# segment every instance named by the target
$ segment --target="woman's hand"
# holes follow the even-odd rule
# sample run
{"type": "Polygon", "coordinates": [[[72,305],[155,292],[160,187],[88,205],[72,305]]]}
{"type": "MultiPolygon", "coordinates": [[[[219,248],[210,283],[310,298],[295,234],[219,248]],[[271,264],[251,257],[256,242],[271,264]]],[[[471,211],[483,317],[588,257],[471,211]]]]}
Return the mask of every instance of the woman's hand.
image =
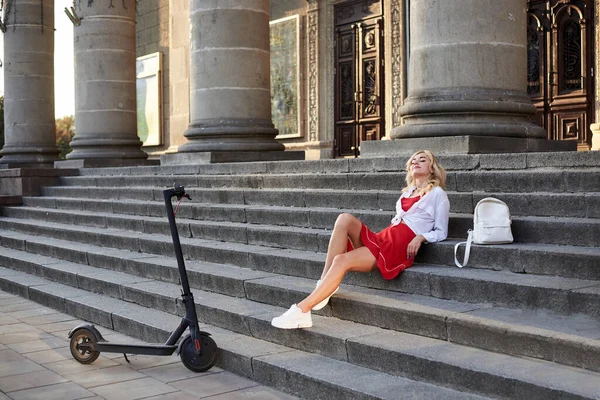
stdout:
{"type": "Polygon", "coordinates": [[[407,249],[407,258],[411,259],[415,257],[417,253],[423,242],[425,242],[425,238],[421,235],[418,235],[408,244],[407,249]]]}

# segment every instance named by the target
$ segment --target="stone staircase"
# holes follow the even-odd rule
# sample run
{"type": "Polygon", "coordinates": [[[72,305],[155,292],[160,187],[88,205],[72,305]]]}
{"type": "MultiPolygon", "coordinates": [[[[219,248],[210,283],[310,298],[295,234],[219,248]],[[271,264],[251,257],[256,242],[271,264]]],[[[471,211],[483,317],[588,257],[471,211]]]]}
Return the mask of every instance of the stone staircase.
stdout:
{"type": "Polygon", "coordinates": [[[0,288],[89,321],[150,342],[163,342],[180,319],[179,280],[161,192],[175,182],[184,185],[194,201],[182,203],[176,218],[201,324],[214,338],[221,350],[218,366],[307,399],[466,399],[471,398],[600,399],[600,152],[445,156],[439,159],[448,171],[447,191],[451,202],[450,239],[423,247],[413,267],[394,280],[385,282],[378,273],[349,275],[326,309],[313,314],[313,329],[285,331],[270,327],[270,320],[311,292],[320,274],[332,225],[340,211],[354,213],[376,231],[389,223],[404,180],[404,157],[388,158],[81,169],[78,176],[62,177],[58,186],[43,187],[41,197],[23,197],[23,207],[4,207],[0,223],[0,288]],[[506,201],[512,211],[515,244],[473,247],[468,269],[454,268],[453,247],[472,225],[472,211],[479,198],[494,196],[506,201]]]}

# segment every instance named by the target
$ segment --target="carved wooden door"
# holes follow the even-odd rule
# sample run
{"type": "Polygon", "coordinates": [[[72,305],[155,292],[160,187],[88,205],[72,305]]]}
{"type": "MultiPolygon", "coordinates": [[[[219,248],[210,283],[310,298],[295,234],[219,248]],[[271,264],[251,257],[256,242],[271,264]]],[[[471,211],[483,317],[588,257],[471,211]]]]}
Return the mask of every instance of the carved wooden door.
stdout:
{"type": "Polygon", "coordinates": [[[594,0],[528,0],[528,27],[527,31],[528,53],[528,93],[537,109],[536,122],[547,130],[549,139],[560,140],[577,140],[579,150],[588,150],[591,145],[591,132],[589,128],[594,110],[593,54],[594,40],[594,0]]]}
{"type": "Polygon", "coordinates": [[[384,132],[383,75],[383,20],[381,16],[381,1],[370,1],[346,3],[336,8],[335,67],[335,132],[334,153],[336,157],[357,157],[360,153],[360,142],[367,140],[380,140],[384,132]]]}

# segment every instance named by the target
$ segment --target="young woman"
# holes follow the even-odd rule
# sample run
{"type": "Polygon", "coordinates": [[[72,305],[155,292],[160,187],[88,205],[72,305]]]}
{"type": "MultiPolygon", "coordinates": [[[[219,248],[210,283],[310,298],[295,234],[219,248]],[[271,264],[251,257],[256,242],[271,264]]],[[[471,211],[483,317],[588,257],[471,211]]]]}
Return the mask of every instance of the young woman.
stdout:
{"type": "Polygon", "coordinates": [[[412,155],[407,162],[406,186],[396,205],[396,214],[389,226],[379,233],[374,233],[353,215],[345,213],[338,216],[329,243],[324,269],[315,289],[311,294],[299,303],[292,305],[288,311],[272,320],[272,325],[277,328],[286,329],[307,328],[312,326],[311,310],[321,310],[328,302],[330,297],[338,290],[344,276],[348,271],[368,272],[378,267],[384,279],[392,279],[413,264],[414,258],[423,243],[430,243],[444,240],[447,236],[450,203],[444,190],[446,173],[430,150],[421,150],[412,155]]]}

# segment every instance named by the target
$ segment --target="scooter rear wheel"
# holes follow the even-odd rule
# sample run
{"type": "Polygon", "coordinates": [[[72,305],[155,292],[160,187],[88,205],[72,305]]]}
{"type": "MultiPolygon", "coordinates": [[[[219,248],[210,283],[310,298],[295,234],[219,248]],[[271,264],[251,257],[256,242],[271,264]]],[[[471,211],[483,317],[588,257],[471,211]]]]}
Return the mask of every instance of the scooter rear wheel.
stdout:
{"type": "Polygon", "coordinates": [[[203,372],[209,370],[215,364],[218,353],[218,347],[212,338],[205,334],[200,334],[200,348],[201,352],[198,356],[195,346],[190,335],[186,336],[181,346],[180,358],[185,367],[194,372],[203,372]]]}
{"type": "Polygon", "coordinates": [[[95,351],[83,350],[79,348],[79,344],[92,343],[96,343],[97,339],[93,332],[87,329],[82,328],[75,331],[71,337],[70,344],[70,350],[73,357],[79,362],[83,364],[90,364],[96,360],[99,357],[100,353],[99,351],[95,351]]]}

